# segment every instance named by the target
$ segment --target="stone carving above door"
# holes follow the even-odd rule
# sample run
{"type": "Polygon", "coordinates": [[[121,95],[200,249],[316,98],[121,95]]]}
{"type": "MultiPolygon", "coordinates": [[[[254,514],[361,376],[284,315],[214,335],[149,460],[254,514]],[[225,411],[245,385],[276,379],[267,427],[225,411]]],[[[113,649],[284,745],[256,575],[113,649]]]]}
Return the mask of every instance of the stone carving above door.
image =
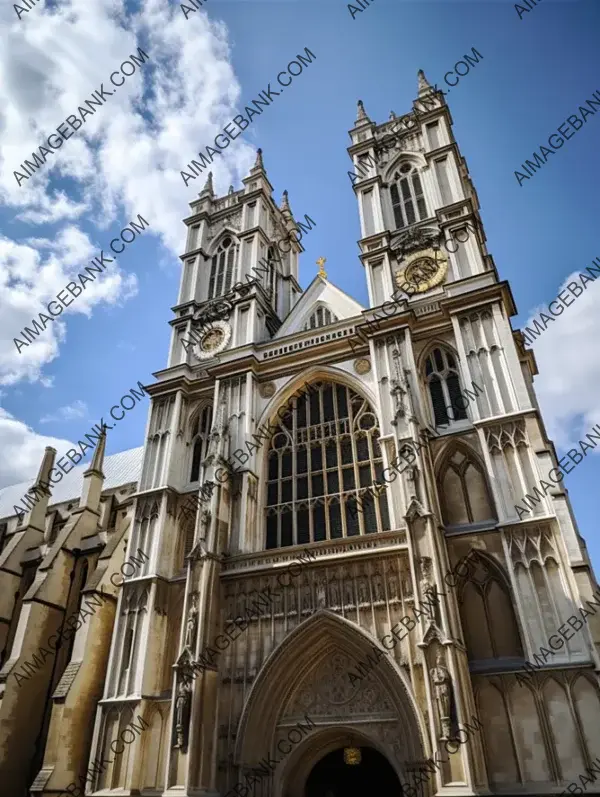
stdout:
{"type": "Polygon", "coordinates": [[[283,712],[283,718],[309,715],[313,717],[333,716],[338,720],[359,715],[372,716],[394,716],[392,701],[376,678],[369,674],[361,680],[349,677],[350,672],[356,672],[358,662],[344,652],[334,650],[310,670],[292,696],[283,712]]]}

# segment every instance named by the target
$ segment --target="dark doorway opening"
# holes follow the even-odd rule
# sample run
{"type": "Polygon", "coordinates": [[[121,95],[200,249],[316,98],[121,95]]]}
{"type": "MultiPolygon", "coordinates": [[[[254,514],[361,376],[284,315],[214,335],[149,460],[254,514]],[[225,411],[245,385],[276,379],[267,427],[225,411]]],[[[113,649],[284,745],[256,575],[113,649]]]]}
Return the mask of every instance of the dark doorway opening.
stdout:
{"type": "Polygon", "coordinates": [[[344,762],[343,748],[332,751],[321,759],[313,768],[306,783],[305,797],[365,797],[370,794],[379,797],[400,797],[402,790],[398,779],[392,767],[385,757],[373,748],[361,747],[361,764],[349,765],[344,762]]]}

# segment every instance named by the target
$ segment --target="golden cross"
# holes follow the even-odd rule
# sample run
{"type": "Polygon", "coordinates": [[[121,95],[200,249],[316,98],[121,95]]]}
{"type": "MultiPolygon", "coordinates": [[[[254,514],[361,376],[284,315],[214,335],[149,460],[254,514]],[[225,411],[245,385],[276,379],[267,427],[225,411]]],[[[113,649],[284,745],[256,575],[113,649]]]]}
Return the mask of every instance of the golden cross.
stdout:
{"type": "Polygon", "coordinates": [[[323,257],[319,257],[321,258],[317,259],[316,263],[319,267],[318,275],[321,277],[326,278],[327,274],[324,269],[324,265],[327,259],[323,257]]]}

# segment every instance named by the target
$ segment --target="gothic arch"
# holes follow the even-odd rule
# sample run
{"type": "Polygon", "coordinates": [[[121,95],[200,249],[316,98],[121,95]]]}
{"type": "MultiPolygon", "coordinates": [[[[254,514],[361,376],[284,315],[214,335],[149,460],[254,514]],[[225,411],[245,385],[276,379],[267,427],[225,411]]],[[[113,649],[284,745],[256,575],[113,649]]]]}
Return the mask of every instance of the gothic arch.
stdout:
{"type": "Polygon", "coordinates": [[[389,184],[392,180],[395,173],[403,163],[409,163],[417,168],[421,174],[427,169],[427,162],[422,154],[411,150],[400,150],[389,163],[383,175],[383,180],[385,184],[389,184]]]}
{"type": "Polygon", "coordinates": [[[469,421],[467,409],[469,401],[463,394],[464,386],[463,373],[459,356],[455,348],[447,342],[435,340],[431,342],[423,349],[418,358],[418,368],[419,382],[425,401],[428,419],[434,428],[440,427],[447,428],[458,422],[469,421]]]}
{"type": "Polygon", "coordinates": [[[469,572],[460,579],[457,590],[457,594],[468,659],[473,662],[482,662],[492,660],[523,660],[523,637],[517,618],[514,600],[509,580],[502,566],[492,557],[478,551],[469,561],[469,572]]]}
{"type": "Polygon", "coordinates": [[[187,456],[184,463],[184,484],[198,483],[202,470],[202,466],[208,450],[208,443],[211,431],[213,418],[213,411],[212,401],[203,399],[190,414],[185,431],[185,438],[187,450],[187,456]]]}
{"type": "Polygon", "coordinates": [[[340,368],[332,366],[313,366],[301,372],[297,377],[291,379],[276,392],[262,412],[257,426],[275,421],[277,417],[277,410],[283,405],[296,393],[300,390],[305,383],[310,384],[317,381],[333,381],[344,385],[364,396],[374,409],[378,416],[378,420],[380,423],[378,398],[372,388],[367,382],[354,377],[346,371],[340,368]]]}
{"type": "Polygon", "coordinates": [[[239,244],[239,231],[230,226],[224,226],[218,230],[218,232],[214,238],[210,242],[207,247],[206,252],[209,260],[216,253],[221,243],[225,237],[231,237],[235,243],[239,244]]]}
{"type": "Polygon", "coordinates": [[[362,386],[339,369],[310,369],[300,382],[297,378],[276,395],[263,413],[259,426],[268,421],[271,432],[268,445],[264,446],[258,509],[262,525],[264,520],[263,546],[273,548],[390,530],[394,526],[390,510],[391,501],[386,491],[372,490],[384,466],[377,403],[362,386]],[[308,395],[304,383],[318,387],[308,395]],[[285,398],[295,396],[299,397],[288,403],[285,398]],[[286,419],[286,408],[290,409],[290,418],[286,419]]]}
{"type": "MultiPolygon", "coordinates": [[[[304,797],[305,792],[304,787],[313,768],[324,757],[335,750],[347,745],[349,738],[355,746],[374,748],[386,758],[394,770],[400,782],[409,783],[412,775],[390,757],[389,750],[369,734],[349,724],[332,727],[315,732],[292,750],[290,754],[280,765],[280,770],[275,772],[273,794],[289,797],[304,797]]],[[[423,785],[422,797],[431,792],[432,779],[429,783],[423,785]]]]}
{"type": "Polygon", "coordinates": [[[232,286],[237,280],[240,252],[240,242],[237,233],[227,228],[221,230],[209,246],[208,257],[208,291],[207,295],[209,299],[218,299],[229,292],[232,286]]]}
{"type": "MultiPolygon", "coordinates": [[[[310,680],[310,674],[336,656],[357,663],[365,658],[377,644],[373,637],[349,621],[327,610],[320,610],[303,622],[288,635],[267,659],[252,686],[240,718],[234,755],[235,761],[247,767],[255,766],[262,756],[274,750],[278,723],[285,716],[293,714],[294,701],[299,697],[301,690],[310,680]]],[[[394,749],[368,734],[371,746],[379,748],[399,773],[401,768],[398,756],[402,755],[406,761],[418,761],[430,754],[425,723],[406,676],[390,655],[383,655],[367,678],[381,691],[386,709],[390,729],[394,734],[394,749]]],[[[356,686],[342,671],[336,693],[348,692],[348,703],[354,710],[356,702],[353,692],[368,692],[364,685],[356,686]]],[[[344,716],[340,700],[336,707],[337,722],[333,719],[329,724],[319,711],[321,729],[353,725],[352,710],[344,716]]]]}
{"type": "Polygon", "coordinates": [[[486,472],[485,463],[474,449],[460,440],[449,441],[437,456],[434,464],[444,526],[469,525],[475,523],[497,520],[497,513],[486,472]]]}

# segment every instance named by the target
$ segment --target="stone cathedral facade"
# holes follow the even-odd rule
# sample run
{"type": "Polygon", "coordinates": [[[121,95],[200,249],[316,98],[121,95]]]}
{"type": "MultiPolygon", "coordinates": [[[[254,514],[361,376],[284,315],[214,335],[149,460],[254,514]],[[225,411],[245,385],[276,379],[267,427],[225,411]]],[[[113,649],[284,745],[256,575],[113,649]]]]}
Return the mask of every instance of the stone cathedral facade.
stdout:
{"type": "MultiPolygon", "coordinates": [[[[6,513],[0,568],[0,792],[10,797],[74,795],[317,797],[380,795],[559,794],[594,766],[600,753],[599,622],[591,607],[586,622],[566,623],[583,606],[592,606],[597,583],[561,482],[522,518],[516,508],[557,462],[533,392],[534,359],[511,328],[514,300],[486,248],[477,195],[452,131],[449,108],[421,74],[408,128],[399,133],[395,114],[378,126],[361,105],[350,138],[361,231],[359,247],[370,299],[366,309],[328,281],[323,265],[305,292],[298,285],[300,242],[278,247],[295,226],[286,194],[278,206],[260,152],[241,189],[217,198],[210,180],[191,206],[179,297],[173,309],[169,361],[147,390],[151,396],[144,455],[103,457],[104,441],[70,493],[42,497],[22,522],[6,513]],[[23,685],[16,676],[63,621],[96,598],[99,604],[23,685]]],[[[48,449],[36,485],[46,481],[55,457],[48,449]]]]}

